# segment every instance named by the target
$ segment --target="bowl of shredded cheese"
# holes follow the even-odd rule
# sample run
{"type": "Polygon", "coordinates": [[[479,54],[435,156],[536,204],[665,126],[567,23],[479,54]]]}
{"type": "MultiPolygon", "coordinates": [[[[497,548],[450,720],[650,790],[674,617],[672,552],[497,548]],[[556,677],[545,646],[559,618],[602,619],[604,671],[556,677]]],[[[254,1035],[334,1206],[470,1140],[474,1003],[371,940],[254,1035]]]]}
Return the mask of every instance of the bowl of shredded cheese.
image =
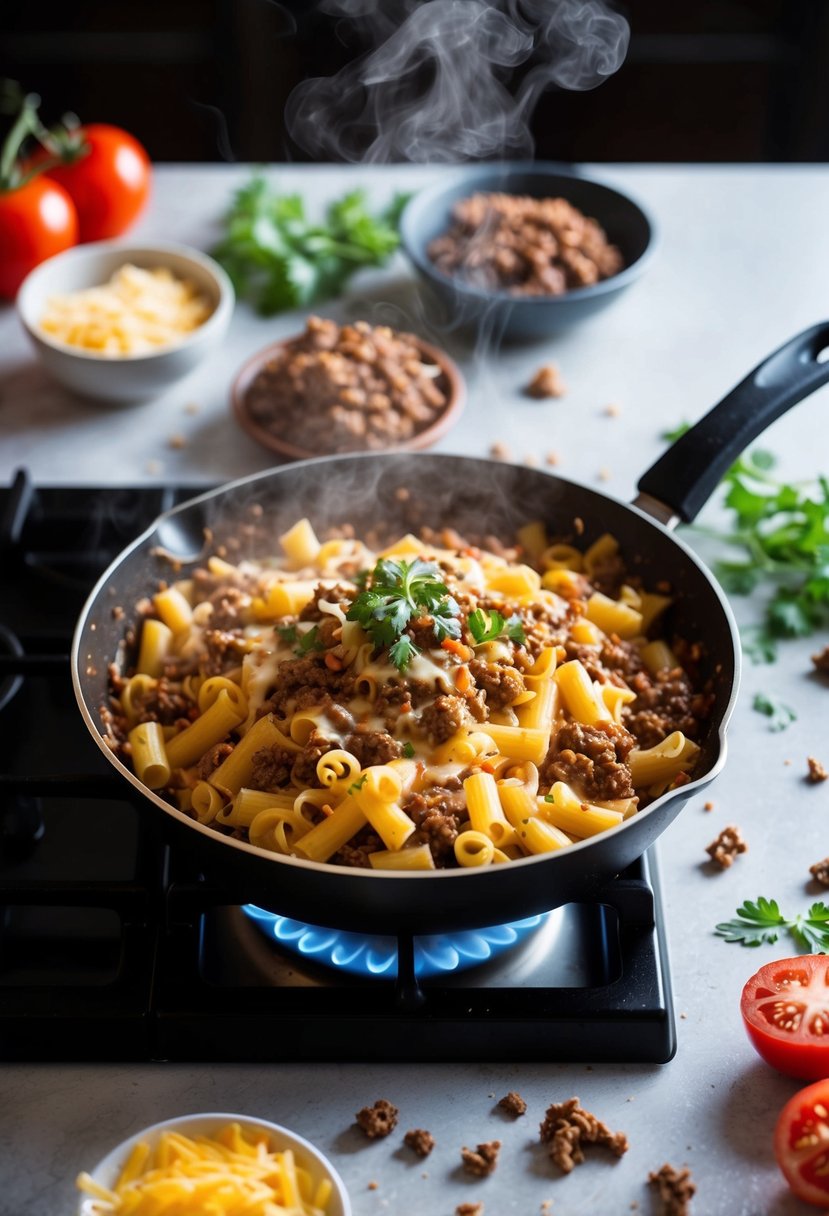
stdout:
{"type": "Polygon", "coordinates": [[[160,1212],[175,1212],[177,1216],[241,1216],[351,1216],[352,1210],[344,1184],[328,1160],[307,1140],[276,1124],[235,1114],[211,1113],[174,1118],[144,1129],[117,1146],[91,1170],[79,1173],[76,1184],[81,1193],[77,1216],[156,1216],[160,1212]]]}
{"type": "Polygon", "coordinates": [[[66,387],[85,396],[116,405],[152,399],[190,372],[218,345],[229,323],[234,301],[233,287],[224,271],[213,259],[194,249],[177,245],[135,245],[118,242],[102,242],[75,247],[41,264],[23,282],[17,298],[17,311],[45,369],[66,387]]]}

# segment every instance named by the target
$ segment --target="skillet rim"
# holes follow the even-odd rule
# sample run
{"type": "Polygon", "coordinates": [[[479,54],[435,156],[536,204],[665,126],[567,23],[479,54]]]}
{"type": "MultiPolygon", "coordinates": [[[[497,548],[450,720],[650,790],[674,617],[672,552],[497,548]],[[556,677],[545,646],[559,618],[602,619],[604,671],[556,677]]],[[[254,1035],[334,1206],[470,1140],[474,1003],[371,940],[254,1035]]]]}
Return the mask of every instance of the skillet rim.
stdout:
{"type": "Polygon", "coordinates": [[[73,634],[70,658],[73,689],[82,717],[92,737],[111,765],[144,797],[181,824],[200,833],[206,839],[266,861],[305,871],[334,875],[346,881],[369,880],[380,883],[407,879],[411,881],[487,878],[492,867],[464,867],[424,871],[385,871],[339,866],[279,854],[217,832],[180,811],[142,783],[107,746],[81,688],[80,649],[89,616],[116,570],[157,532],[162,524],[176,515],[261,480],[306,467],[324,466],[334,462],[379,461],[390,464],[422,459],[459,460],[485,467],[513,467],[525,474],[543,477],[565,488],[588,493],[614,509],[628,511],[669,539],[701,574],[721,607],[731,638],[734,672],[730,692],[717,728],[718,754],[712,766],[703,774],[675,790],[669,790],[637,814],[613,828],[553,853],[543,853],[510,861],[509,870],[557,861],[581,853],[597,841],[610,839],[680,796],[685,803],[694,792],[710,784],[724,768],[727,757],[727,729],[739,694],[742,656],[738,627],[728,600],[706,564],[667,526],[634,503],[623,502],[592,488],[540,469],[531,469],[490,458],[451,453],[369,452],[324,456],[273,467],[239,478],[193,496],[157,516],[148,527],[115,557],[93,586],[81,610],[73,634]]]}

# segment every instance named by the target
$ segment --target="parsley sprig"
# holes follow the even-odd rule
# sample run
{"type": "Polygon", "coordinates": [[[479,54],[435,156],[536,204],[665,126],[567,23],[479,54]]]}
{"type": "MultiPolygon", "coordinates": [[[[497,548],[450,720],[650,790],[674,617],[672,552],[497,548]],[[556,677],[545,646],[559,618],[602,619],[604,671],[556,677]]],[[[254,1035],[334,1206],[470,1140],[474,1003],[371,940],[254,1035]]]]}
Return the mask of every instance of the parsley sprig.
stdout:
{"type": "Polygon", "coordinates": [[[387,648],[392,662],[402,673],[420,650],[405,630],[413,618],[427,614],[431,619],[435,638],[438,643],[447,638],[459,639],[461,632],[459,617],[460,609],[442,579],[440,568],[434,563],[419,558],[411,562],[380,559],[374,567],[365,590],[359,593],[346,614],[348,620],[357,620],[377,647],[387,648]]]}
{"type": "Polygon", "coordinates": [[[774,695],[758,692],[753,699],[752,706],[755,711],[763,714],[769,718],[769,730],[777,732],[786,729],[791,723],[797,719],[797,713],[788,705],[774,695]]]}
{"type": "MultiPolygon", "coordinates": [[[[822,476],[808,485],[781,480],[772,475],[777,461],[773,453],[758,448],[737,460],[723,478],[724,504],[733,514],[733,526],[725,532],[694,525],[695,529],[742,553],[715,563],[715,572],[727,593],[746,596],[759,588],[772,592],[765,605],[762,624],[747,635],[745,649],[755,662],[774,662],[781,639],[810,635],[829,624],[829,478],[822,476]]],[[[685,422],[671,432],[663,432],[663,438],[673,441],[690,429],[685,422]]]]}
{"type": "Polygon", "coordinates": [[[496,610],[491,611],[488,615],[481,609],[476,609],[468,616],[467,625],[477,645],[505,636],[510,640],[519,645],[523,644],[525,640],[525,634],[522,620],[519,614],[515,613],[506,619],[496,610]]]}
{"type": "Polygon", "coordinates": [[[356,190],[329,204],[323,223],[313,223],[307,218],[302,197],[297,194],[277,194],[259,175],[237,191],[225,221],[225,236],[213,252],[231,277],[238,296],[249,300],[261,315],[271,315],[287,309],[299,308],[340,293],[351,275],[364,266],[382,265],[399,245],[397,222],[407,196],[398,196],[386,211],[376,216],[369,211],[364,191],[356,190]]]}
{"type": "Polygon", "coordinates": [[[776,901],[759,896],[756,902],[746,900],[736,911],[738,919],[718,924],[715,931],[728,942],[736,942],[749,947],[776,943],[781,932],[788,932],[803,953],[829,953],[829,906],[820,901],[812,904],[805,915],[798,915],[790,919],[782,914],[776,901]]]}

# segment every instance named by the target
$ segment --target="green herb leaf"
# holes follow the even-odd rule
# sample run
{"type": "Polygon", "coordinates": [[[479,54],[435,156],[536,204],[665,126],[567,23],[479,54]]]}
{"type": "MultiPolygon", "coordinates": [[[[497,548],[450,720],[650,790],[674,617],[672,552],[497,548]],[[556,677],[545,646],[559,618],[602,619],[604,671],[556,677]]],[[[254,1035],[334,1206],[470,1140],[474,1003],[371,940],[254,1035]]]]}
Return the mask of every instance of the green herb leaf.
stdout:
{"type": "Polygon", "coordinates": [[[449,593],[438,565],[418,558],[411,562],[380,559],[366,581],[366,586],[353,601],[346,614],[347,620],[357,620],[377,647],[388,648],[391,660],[402,673],[420,650],[405,631],[413,618],[426,615],[431,617],[436,643],[448,637],[460,638],[459,605],[449,593]]]}
{"type": "Polygon", "coordinates": [[[407,740],[403,746],[402,753],[404,757],[410,759],[415,756],[415,748],[411,741],[407,740]]]}
{"type": "Polygon", "coordinates": [[[519,614],[514,612],[506,621],[506,631],[507,637],[517,645],[524,645],[526,638],[523,622],[519,614]]]}
{"type": "Polygon", "coordinates": [[[736,910],[738,919],[716,925],[715,933],[729,942],[738,942],[745,946],[754,947],[763,944],[774,944],[778,939],[780,932],[788,932],[797,943],[801,951],[807,953],[829,953],[829,906],[820,901],[812,904],[805,915],[801,914],[791,919],[784,917],[776,901],[760,896],[756,902],[746,901],[736,910]]]}
{"type": "Polygon", "coordinates": [[[768,728],[774,731],[781,731],[785,729],[798,717],[793,709],[773,695],[761,693],[755,695],[752,705],[754,710],[765,715],[770,719],[768,728]]]}
{"type": "Polygon", "coordinates": [[[418,648],[407,634],[403,634],[389,649],[389,655],[392,662],[397,668],[402,673],[410,663],[415,656],[420,652],[418,648]]]}
{"type": "Polygon", "coordinates": [[[675,442],[691,429],[691,422],[683,421],[674,428],[661,432],[660,437],[666,442],[671,443],[675,442]]]}
{"type": "Polygon", "coordinates": [[[296,625],[290,625],[288,626],[277,626],[277,632],[283,640],[290,642],[295,641],[297,637],[296,625]]]}
{"type": "Polygon", "coordinates": [[[348,788],[348,793],[351,794],[360,790],[368,779],[368,775],[364,773],[351,784],[348,788]]]}
{"type": "Polygon", "coordinates": [[[480,609],[475,609],[468,617],[467,624],[476,644],[481,644],[505,636],[519,646],[525,642],[525,634],[522,620],[519,614],[512,614],[507,620],[496,610],[491,611],[488,615],[480,609]]]}
{"type": "Polygon", "coordinates": [[[380,216],[370,213],[364,191],[352,191],[329,205],[323,223],[315,224],[306,217],[303,199],[298,195],[281,195],[273,191],[262,177],[256,177],[237,191],[225,221],[224,237],[213,252],[230,276],[239,297],[249,300],[263,316],[288,309],[299,308],[340,293],[351,276],[361,267],[382,265],[398,247],[398,217],[406,200],[397,199],[380,216]]]}
{"type": "Polygon", "coordinates": [[[300,656],[305,656],[312,652],[323,651],[325,648],[319,637],[319,629],[316,625],[299,636],[299,644],[295,649],[295,653],[300,656]]]}

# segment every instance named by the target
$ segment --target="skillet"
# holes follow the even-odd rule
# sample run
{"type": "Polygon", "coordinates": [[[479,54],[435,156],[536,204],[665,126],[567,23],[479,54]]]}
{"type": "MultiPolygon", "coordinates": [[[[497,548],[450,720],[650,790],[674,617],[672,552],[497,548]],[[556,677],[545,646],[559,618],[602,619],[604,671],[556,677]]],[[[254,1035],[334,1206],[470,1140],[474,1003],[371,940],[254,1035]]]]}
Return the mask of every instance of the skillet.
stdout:
{"type": "Polygon", "coordinates": [[[692,521],[737,455],[775,419],[829,379],[829,363],[818,358],[829,343],[829,322],[797,335],[758,366],[641,477],[638,497],[628,506],[591,489],[543,472],[484,459],[429,453],[388,453],[326,458],[286,465],[212,490],[163,514],[112,563],[91,593],[78,622],[72,649],[73,682],[80,710],[95,741],[121,775],[146,802],[147,813],[160,813],[174,841],[191,855],[209,879],[270,910],[312,923],[356,931],[424,934],[503,923],[592,896],[647,849],[690,799],[714,779],[726,760],[726,727],[737,696],[740,655],[737,629],[725,596],[701,561],[672,531],[678,520],[692,521]],[[609,530],[618,540],[629,568],[647,587],[667,578],[675,597],[666,631],[703,644],[715,698],[692,782],[668,792],[614,830],[560,851],[486,868],[395,873],[338,867],[281,856],[223,835],[191,819],[145,787],[103,742],[99,709],[107,700],[107,664],[125,664],[124,624],[112,610],[117,605],[133,617],[132,607],[170,573],[170,557],[181,564],[182,574],[222,543],[233,560],[278,553],[277,536],[306,514],[319,534],[336,523],[351,522],[360,536],[385,524],[391,535],[423,526],[455,528],[463,535],[495,534],[509,540],[521,524],[541,517],[552,536],[572,533],[576,517],[584,522],[583,546],[609,530]],[[411,491],[407,503],[395,496],[401,486],[411,491]]]}

